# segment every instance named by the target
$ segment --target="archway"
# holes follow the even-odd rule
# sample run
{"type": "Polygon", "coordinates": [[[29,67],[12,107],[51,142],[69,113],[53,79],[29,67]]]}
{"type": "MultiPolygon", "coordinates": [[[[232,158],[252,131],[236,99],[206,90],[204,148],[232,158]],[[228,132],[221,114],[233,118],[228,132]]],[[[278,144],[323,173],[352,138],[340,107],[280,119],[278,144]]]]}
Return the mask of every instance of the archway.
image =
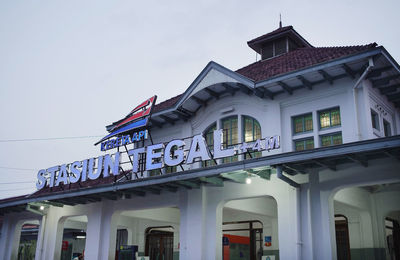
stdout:
{"type": "Polygon", "coordinates": [[[179,238],[180,210],[176,207],[159,208],[135,210],[127,210],[114,213],[113,219],[117,230],[116,234],[115,253],[115,259],[134,256],[145,256],[152,260],[162,259],[167,260],[179,259],[179,238]]]}
{"type": "Polygon", "coordinates": [[[343,188],[336,192],[333,198],[335,221],[336,249],[338,260],[350,260],[365,259],[369,257],[372,259],[395,259],[395,253],[400,243],[395,239],[397,236],[397,221],[400,221],[400,183],[381,183],[377,184],[363,185],[343,188]],[[394,244],[396,240],[396,248],[394,244]]]}
{"type": "Polygon", "coordinates": [[[86,215],[82,215],[80,216],[75,216],[67,217],[64,222],[63,230],[62,243],[60,250],[61,250],[61,260],[65,260],[76,259],[84,257],[84,254],[86,242],[86,231],[88,219],[86,215]]]}
{"type": "Polygon", "coordinates": [[[277,204],[274,198],[268,196],[242,199],[228,201],[223,208],[222,238],[223,248],[223,260],[247,259],[254,260],[261,260],[263,256],[272,259],[279,259],[278,227],[277,204]]]}

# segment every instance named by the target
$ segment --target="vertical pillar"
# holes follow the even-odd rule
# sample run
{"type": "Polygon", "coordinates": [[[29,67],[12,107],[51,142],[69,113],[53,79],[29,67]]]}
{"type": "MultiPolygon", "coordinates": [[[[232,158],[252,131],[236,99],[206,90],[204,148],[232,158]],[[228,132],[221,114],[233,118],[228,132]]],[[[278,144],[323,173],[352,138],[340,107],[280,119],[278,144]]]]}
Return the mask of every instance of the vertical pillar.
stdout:
{"type": "Polygon", "coordinates": [[[45,223],[43,223],[44,230],[43,234],[44,238],[43,237],[42,257],[41,259],[51,260],[56,260],[60,259],[61,255],[61,248],[65,218],[61,218],[63,210],[54,207],[50,207],[48,211],[45,223]]]}
{"type": "Polygon", "coordinates": [[[86,235],[85,259],[92,260],[102,260],[113,259],[115,258],[116,236],[117,227],[115,217],[113,218],[114,213],[112,205],[110,201],[105,201],[96,206],[88,216],[88,221],[86,235]]]}
{"type": "Polygon", "coordinates": [[[310,215],[311,211],[310,207],[309,190],[309,185],[303,185],[302,184],[300,193],[301,213],[301,240],[302,246],[301,255],[301,259],[313,259],[312,244],[311,223],[311,219],[310,215]]]}
{"type": "Polygon", "coordinates": [[[14,224],[14,229],[12,233],[12,236],[9,238],[12,244],[11,245],[11,255],[10,259],[15,260],[18,258],[18,252],[20,239],[21,233],[22,228],[24,221],[17,221],[15,225],[14,224]]]}
{"type": "Polygon", "coordinates": [[[43,215],[41,220],[39,222],[39,230],[37,240],[37,244],[35,254],[35,260],[39,260],[44,258],[42,255],[44,246],[43,243],[45,227],[46,219],[46,215],[43,215]]]}
{"type": "Polygon", "coordinates": [[[0,242],[0,260],[3,260],[7,259],[6,256],[9,246],[9,242],[10,242],[9,238],[11,234],[12,226],[12,222],[10,217],[9,216],[5,216],[7,217],[4,217],[1,231],[0,242]]]}
{"type": "Polygon", "coordinates": [[[312,172],[309,174],[310,182],[310,209],[311,225],[312,249],[313,259],[336,259],[336,250],[335,233],[333,213],[333,200],[331,197],[331,191],[322,190],[319,181],[319,172],[312,172]]]}
{"type": "Polygon", "coordinates": [[[300,208],[298,204],[297,193],[296,189],[288,185],[285,191],[280,194],[283,196],[276,197],[278,214],[279,253],[280,259],[285,260],[291,260],[300,259],[300,250],[299,246],[300,232],[299,213],[298,211],[300,208]]]}
{"type": "Polygon", "coordinates": [[[2,227],[2,230],[0,242],[0,259],[3,260],[14,259],[18,259],[16,254],[18,251],[19,242],[22,225],[22,222],[12,216],[8,215],[4,219],[2,227]]]}
{"type": "Polygon", "coordinates": [[[207,200],[207,188],[202,186],[200,189],[187,191],[183,189],[181,198],[180,207],[181,216],[180,221],[180,250],[179,257],[180,259],[203,260],[222,259],[222,237],[221,233],[222,223],[222,209],[218,208],[216,199],[211,200],[207,200]]]}

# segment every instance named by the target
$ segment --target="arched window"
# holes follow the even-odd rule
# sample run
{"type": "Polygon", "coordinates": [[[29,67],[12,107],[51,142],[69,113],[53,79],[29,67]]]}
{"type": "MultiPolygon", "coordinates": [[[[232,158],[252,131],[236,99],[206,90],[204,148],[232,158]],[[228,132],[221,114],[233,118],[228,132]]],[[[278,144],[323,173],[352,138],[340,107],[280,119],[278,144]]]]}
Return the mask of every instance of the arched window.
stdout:
{"type": "MultiPolygon", "coordinates": [[[[208,147],[210,151],[213,151],[213,147],[214,143],[213,134],[214,130],[216,130],[216,123],[213,123],[212,125],[208,127],[204,134],[206,141],[208,147]]],[[[215,160],[210,160],[202,162],[202,166],[205,167],[212,166],[216,165],[214,161],[215,160]]]]}
{"type": "MultiPolygon", "coordinates": [[[[243,141],[246,142],[252,142],[258,139],[261,139],[261,127],[258,121],[255,119],[251,117],[247,116],[243,116],[243,141]]],[[[246,153],[244,158],[247,159],[261,157],[262,153],[260,152],[252,152],[250,153],[246,153]]]]}
{"type": "MultiPolygon", "coordinates": [[[[223,148],[229,148],[237,144],[238,144],[238,117],[236,116],[232,116],[221,120],[221,126],[223,130],[223,148]]],[[[226,163],[238,161],[238,157],[237,155],[221,159],[223,163],[226,163]]]]}

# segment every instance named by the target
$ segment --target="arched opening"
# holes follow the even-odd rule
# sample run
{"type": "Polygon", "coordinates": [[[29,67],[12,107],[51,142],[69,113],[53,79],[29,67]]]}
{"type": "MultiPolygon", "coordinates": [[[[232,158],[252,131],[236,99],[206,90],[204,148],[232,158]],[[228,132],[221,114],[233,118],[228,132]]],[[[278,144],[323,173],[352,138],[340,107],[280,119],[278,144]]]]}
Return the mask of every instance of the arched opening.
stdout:
{"type": "Polygon", "coordinates": [[[83,259],[85,253],[86,237],[86,233],[88,218],[84,215],[80,216],[72,216],[65,219],[64,224],[62,240],[61,249],[61,260],[79,259],[83,259]]]}
{"type": "Polygon", "coordinates": [[[169,260],[178,259],[179,255],[179,238],[180,210],[176,207],[166,207],[164,208],[159,208],[136,210],[127,210],[115,213],[117,214],[115,218],[117,230],[116,243],[115,259],[134,259],[133,257],[138,256],[149,257],[145,259],[155,260],[160,259],[169,260]]]}
{"type": "Polygon", "coordinates": [[[252,260],[260,260],[268,257],[271,259],[278,259],[279,255],[278,232],[278,227],[277,204],[274,198],[269,196],[261,197],[232,200],[226,203],[223,208],[222,239],[223,247],[223,260],[247,259],[252,260]]]}
{"type": "Polygon", "coordinates": [[[22,225],[21,232],[18,249],[18,254],[17,259],[30,260],[36,259],[35,258],[36,249],[37,245],[38,235],[40,225],[38,220],[34,220],[32,221],[27,221],[22,225]]]}
{"type": "Polygon", "coordinates": [[[399,247],[398,232],[397,226],[400,221],[400,183],[381,183],[377,184],[373,184],[356,186],[343,188],[336,192],[333,198],[333,202],[335,235],[337,258],[338,260],[361,259],[367,259],[371,256],[375,259],[398,259],[396,255],[396,251],[399,247]]]}

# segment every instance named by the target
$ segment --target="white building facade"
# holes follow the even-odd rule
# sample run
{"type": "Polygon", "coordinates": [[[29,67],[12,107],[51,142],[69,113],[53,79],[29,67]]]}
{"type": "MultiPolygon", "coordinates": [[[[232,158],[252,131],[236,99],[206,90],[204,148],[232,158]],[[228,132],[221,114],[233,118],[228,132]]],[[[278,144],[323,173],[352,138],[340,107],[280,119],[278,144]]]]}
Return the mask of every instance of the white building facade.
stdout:
{"type": "Polygon", "coordinates": [[[85,259],[117,259],[123,254],[124,246],[136,245],[139,256],[147,256],[151,259],[225,259],[283,259],[400,259],[400,136],[400,91],[400,67],[385,49],[374,44],[361,46],[316,48],[312,46],[290,26],[281,28],[247,43],[262,56],[261,60],[236,71],[231,70],[211,61],[182,95],[160,103],[154,109],[148,129],[152,136],[141,144],[137,143],[118,148],[122,155],[119,175],[75,184],[43,189],[34,194],[0,201],[0,212],[4,217],[0,240],[0,259],[18,259],[21,255],[21,231],[26,223],[38,224],[35,259],[65,259],[76,253],[84,254],[85,259]],[[223,129],[222,149],[236,148],[234,156],[202,161],[203,157],[196,157],[194,163],[174,166],[163,165],[161,169],[140,172],[138,179],[130,172],[132,157],[128,156],[127,150],[183,139],[186,158],[195,135],[203,135],[213,158],[214,130],[223,129]],[[256,140],[266,140],[275,136],[280,136],[280,142],[272,144],[274,149],[239,151],[242,143],[253,145],[256,140]],[[80,239],[76,231],[85,235],[80,239]]]}

